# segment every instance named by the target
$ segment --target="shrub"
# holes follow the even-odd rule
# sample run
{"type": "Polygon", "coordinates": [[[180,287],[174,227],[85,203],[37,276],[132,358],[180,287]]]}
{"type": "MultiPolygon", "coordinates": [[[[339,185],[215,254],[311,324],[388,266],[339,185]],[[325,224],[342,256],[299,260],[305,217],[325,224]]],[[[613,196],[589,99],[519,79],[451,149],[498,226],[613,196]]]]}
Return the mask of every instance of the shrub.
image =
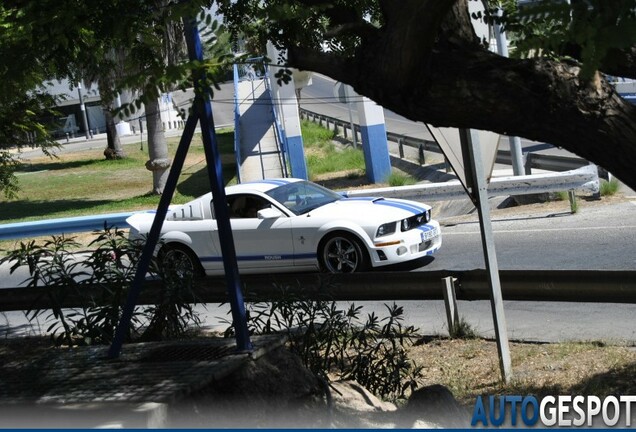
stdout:
{"type": "MultiPolygon", "coordinates": [[[[56,344],[77,345],[108,344],[112,342],[130,286],[135,275],[142,248],[141,242],[128,240],[121,230],[105,227],[104,232],[96,232],[96,237],[89,245],[95,248],[84,260],[80,260],[77,251],[78,244],[73,237],[55,236],[39,245],[36,241],[21,242],[19,247],[0,260],[0,264],[6,262],[12,262],[11,273],[25,264],[29,270],[28,287],[40,287],[51,309],[33,309],[26,312],[28,320],[33,320],[43,315],[47,321],[53,321],[47,329],[56,344]],[[80,294],[87,287],[99,288],[97,297],[76,308],[64,308],[67,297],[80,294]]],[[[149,271],[163,280],[163,289],[155,305],[135,308],[128,336],[129,340],[139,336],[144,330],[153,329],[145,334],[146,339],[153,338],[175,337],[183,333],[190,324],[198,324],[199,320],[189,303],[194,301],[191,284],[175,283],[157,271],[157,264],[154,260],[149,271]]]]}
{"type": "Polygon", "coordinates": [[[612,178],[608,181],[603,179],[600,180],[600,196],[611,196],[617,193],[620,185],[617,179],[612,178]]]}
{"type": "MultiPolygon", "coordinates": [[[[362,307],[351,304],[348,309],[341,309],[335,301],[316,301],[308,300],[300,294],[295,294],[284,288],[280,300],[271,302],[255,302],[247,305],[248,328],[252,334],[266,334],[276,332],[286,332],[290,338],[290,349],[300,356],[305,366],[318,376],[327,379],[331,373],[343,379],[353,379],[380,397],[396,400],[404,397],[406,392],[415,388],[417,379],[421,376],[421,368],[407,358],[406,346],[416,337],[416,328],[403,325],[403,308],[394,304],[386,306],[388,316],[381,318],[372,313],[363,318],[362,307]]],[[[234,335],[231,325],[225,332],[226,336],[234,335]]]]}
{"type": "Polygon", "coordinates": [[[473,327],[462,317],[458,320],[454,322],[452,329],[450,329],[449,334],[451,338],[456,339],[475,339],[478,337],[477,333],[473,327]]]}
{"type": "Polygon", "coordinates": [[[416,179],[408,175],[398,172],[394,172],[390,174],[386,182],[391,186],[400,186],[411,185],[416,184],[416,179]]]}

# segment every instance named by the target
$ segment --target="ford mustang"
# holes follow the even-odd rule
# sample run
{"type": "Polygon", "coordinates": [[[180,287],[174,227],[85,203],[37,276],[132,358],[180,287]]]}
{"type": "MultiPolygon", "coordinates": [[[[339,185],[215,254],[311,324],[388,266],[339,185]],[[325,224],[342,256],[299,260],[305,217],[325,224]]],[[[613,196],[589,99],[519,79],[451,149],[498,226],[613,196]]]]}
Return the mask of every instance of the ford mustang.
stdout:
{"type": "MultiPolygon", "coordinates": [[[[397,199],[349,197],[305,180],[287,178],[263,180],[226,187],[227,203],[239,268],[244,273],[283,272],[317,270],[334,273],[359,272],[382,266],[410,261],[435,253],[440,248],[442,241],[439,223],[431,218],[431,207],[418,202],[397,199]]],[[[176,271],[190,271],[198,274],[218,275],[224,272],[211,192],[186,204],[171,207],[163,224],[157,255],[164,261],[172,262],[176,271]]],[[[131,238],[141,238],[148,234],[154,217],[153,213],[137,213],[128,218],[131,238]]]]}

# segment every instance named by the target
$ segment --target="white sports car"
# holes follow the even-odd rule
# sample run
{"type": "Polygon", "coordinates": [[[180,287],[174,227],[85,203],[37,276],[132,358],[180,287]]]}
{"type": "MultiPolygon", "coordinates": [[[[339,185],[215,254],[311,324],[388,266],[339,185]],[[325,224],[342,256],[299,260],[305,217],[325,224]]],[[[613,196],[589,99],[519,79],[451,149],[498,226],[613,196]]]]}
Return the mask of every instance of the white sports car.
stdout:
{"type": "MultiPolygon", "coordinates": [[[[439,223],[431,218],[431,206],[412,201],[380,198],[350,198],[311,182],[298,179],[287,178],[283,179],[269,179],[226,187],[228,208],[239,268],[244,273],[285,272],[315,270],[337,273],[364,271],[371,268],[404,262],[431,255],[439,249],[442,241],[439,223]]],[[[218,233],[212,205],[212,194],[208,193],[186,204],[170,208],[162,229],[158,254],[183,267],[181,271],[191,270],[199,274],[218,275],[224,272],[218,233]]],[[[154,215],[149,213],[138,213],[127,219],[132,238],[140,238],[149,232],[154,215]]]]}

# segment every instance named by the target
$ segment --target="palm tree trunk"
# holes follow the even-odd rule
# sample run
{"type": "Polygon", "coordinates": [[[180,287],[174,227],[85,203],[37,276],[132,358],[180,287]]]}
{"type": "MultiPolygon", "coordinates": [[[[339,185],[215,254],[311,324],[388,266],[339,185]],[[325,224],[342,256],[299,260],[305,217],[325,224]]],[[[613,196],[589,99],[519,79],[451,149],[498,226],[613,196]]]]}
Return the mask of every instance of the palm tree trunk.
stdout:
{"type": "Polygon", "coordinates": [[[145,167],[153,173],[153,185],[152,192],[156,194],[162,194],[168,177],[171,161],[168,156],[168,151],[167,142],[163,131],[163,127],[160,114],[160,106],[158,98],[151,98],[145,103],[148,138],[149,159],[146,163],[145,167]]]}
{"type": "Polygon", "coordinates": [[[126,157],[125,153],[122,146],[119,136],[117,132],[116,126],[113,115],[109,109],[103,109],[104,116],[106,121],[107,143],[107,147],[104,151],[104,155],[108,160],[117,159],[122,159],[126,157]]]}

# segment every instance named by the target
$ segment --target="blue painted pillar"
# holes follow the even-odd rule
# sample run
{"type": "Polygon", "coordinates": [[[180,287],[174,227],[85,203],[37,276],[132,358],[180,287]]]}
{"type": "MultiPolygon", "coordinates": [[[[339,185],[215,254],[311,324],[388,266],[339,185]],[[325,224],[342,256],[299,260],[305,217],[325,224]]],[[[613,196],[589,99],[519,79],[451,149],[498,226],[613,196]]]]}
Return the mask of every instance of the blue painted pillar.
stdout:
{"type": "MultiPolygon", "coordinates": [[[[227,292],[232,314],[237,350],[243,352],[251,351],[253,347],[250,339],[243,296],[238,269],[235,247],[226,199],[223,180],[221,159],[216,137],[209,92],[196,90],[193,105],[194,111],[199,117],[201,129],[201,137],[203,141],[209,179],[213,198],[212,202],[217,223],[226,280],[228,287],[227,292]]],[[[203,61],[203,49],[195,20],[183,19],[184,29],[189,58],[193,60],[203,61]]],[[[193,74],[195,89],[200,87],[204,77],[203,72],[196,70],[193,74]]]]}
{"type": "MultiPolygon", "coordinates": [[[[280,120],[286,142],[286,148],[292,176],[297,178],[308,179],[308,173],[306,163],[302,136],[300,124],[300,117],[297,97],[295,90],[295,84],[293,79],[287,84],[278,85],[276,78],[274,76],[281,67],[270,65],[269,70],[269,74],[272,92],[272,100],[277,111],[279,120],[280,120]]],[[[269,41],[267,44],[267,55],[274,65],[278,60],[279,56],[279,52],[269,41]]]]}
{"type": "Polygon", "coordinates": [[[361,131],[362,145],[364,154],[367,179],[373,183],[380,183],[386,181],[391,173],[391,166],[388,148],[383,108],[368,98],[362,97],[360,102],[357,103],[359,120],[361,131]]]}
{"type": "MultiPolygon", "coordinates": [[[[134,310],[149,268],[153,253],[158,243],[162,227],[182,169],[197,123],[200,121],[209,178],[214,199],[213,203],[217,220],[228,289],[228,293],[236,335],[237,351],[247,352],[253,349],[249,334],[230,222],[225,199],[220,156],[214,130],[211,104],[206,94],[196,93],[193,112],[187,119],[185,128],[181,137],[155,217],[141,254],[135,276],[127,296],[126,302],[122,309],[122,315],[115,332],[114,339],[108,351],[108,358],[116,358],[120,355],[123,343],[129,335],[129,329],[134,310]]],[[[203,51],[195,20],[184,19],[184,31],[190,59],[202,61],[203,51]]],[[[194,75],[195,87],[202,81],[201,71],[194,75]]]]}

